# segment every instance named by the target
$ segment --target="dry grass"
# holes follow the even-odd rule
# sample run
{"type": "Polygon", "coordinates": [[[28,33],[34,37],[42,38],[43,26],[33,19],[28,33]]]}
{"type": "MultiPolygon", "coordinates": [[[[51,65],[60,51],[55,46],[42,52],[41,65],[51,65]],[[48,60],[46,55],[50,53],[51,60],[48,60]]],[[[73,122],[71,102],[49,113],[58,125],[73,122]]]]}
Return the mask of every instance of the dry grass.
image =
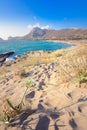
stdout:
{"type": "Polygon", "coordinates": [[[42,56],[36,56],[35,58],[35,56],[24,58],[26,59],[23,58],[22,60],[22,58],[14,64],[13,62],[10,66],[4,66],[0,67],[0,77],[1,81],[9,72],[9,74],[12,73],[17,73],[17,74],[20,78],[24,77],[26,73],[26,69],[31,69],[29,68],[36,66],[34,65],[46,64],[46,65],[51,62],[55,60],[55,55],[53,52],[52,54],[51,53],[47,54],[46,54],[42,56]]]}
{"type": "Polygon", "coordinates": [[[73,52],[72,51],[67,53],[67,55],[65,55],[65,59],[62,60],[64,60],[59,66],[59,70],[60,78],[61,82],[67,82],[71,81],[75,82],[79,82],[79,84],[87,82],[87,55],[86,48],[82,47],[84,48],[80,48],[80,49],[76,51],[75,49],[75,53],[73,52]]]}

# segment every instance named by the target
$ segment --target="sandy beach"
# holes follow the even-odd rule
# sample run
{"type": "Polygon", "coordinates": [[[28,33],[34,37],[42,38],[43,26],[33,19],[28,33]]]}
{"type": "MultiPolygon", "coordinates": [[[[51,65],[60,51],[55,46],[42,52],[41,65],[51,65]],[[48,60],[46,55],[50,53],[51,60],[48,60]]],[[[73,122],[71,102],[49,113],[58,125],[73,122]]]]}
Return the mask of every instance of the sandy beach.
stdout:
{"type": "Polygon", "coordinates": [[[66,49],[57,50],[50,53],[42,51],[26,53],[22,58],[18,58],[15,63],[14,61],[13,63],[9,62],[0,67],[1,76],[0,77],[0,112],[3,112],[4,106],[4,102],[7,98],[8,99],[16,106],[20,101],[23,96],[25,89],[26,89],[25,84],[28,80],[33,80],[35,84],[35,85],[29,88],[25,96],[24,103],[24,112],[19,114],[15,116],[13,121],[9,127],[0,122],[0,130],[5,130],[3,129],[12,130],[28,130],[26,129],[33,130],[87,130],[87,45],[85,44],[79,44],[78,46],[74,46],[70,48],[66,49]],[[28,109],[29,111],[26,110],[28,109]]]}
{"type": "Polygon", "coordinates": [[[46,40],[49,41],[58,42],[70,44],[78,45],[87,44],[87,40],[46,40]]]}

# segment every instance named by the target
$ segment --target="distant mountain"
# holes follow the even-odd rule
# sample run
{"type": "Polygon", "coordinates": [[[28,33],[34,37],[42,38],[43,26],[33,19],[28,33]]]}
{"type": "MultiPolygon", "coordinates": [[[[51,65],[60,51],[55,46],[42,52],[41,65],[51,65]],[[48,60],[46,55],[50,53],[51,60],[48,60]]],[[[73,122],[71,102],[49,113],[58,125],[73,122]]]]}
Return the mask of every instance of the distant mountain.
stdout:
{"type": "Polygon", "coordinates": [[[43,37],[47,34],[48,30],[46,29],[41,29],[37,27],[35,27],[31,32],[23,37],[25,39],[43,39],[43,37]]]}
{"type": "Polygon", "coordinates": [[[74,40],[87,39],[87,29],[76,29],[72,28],[74,29],[64,29],[60,30],[50,31],[51,32],[47,34],[43,37],[46,39],[60,40],[74,40]]]}
{"type": "Polygon", "coordinates": [[[47,33],[48,32],[50,31],[46,29],[41,29],[37,27],[35,27],[35,29],[34,27],[30,33],[26,35],[21,37],[22,36],[18,37],[10,37],[12,36],[8,37],[8,40],[32,40],[39,39],[43,39],[43,38],[47,33]]]}
{"type": "Polygon", "coordinates": [[[8,40],[21,40],[23,38],[18,36],[16,37],[14,37],[10,36],[9,38],[8,36],[8,40]]]}
{"type": "Polygon", "coordinates": [[[57,30],[53,30],[41,29],[37,27],[35,27],[30,33],[22,37],[11,37],[8,39],[12,40],[10,39],[23,40],[78,40],[87,39],[87,29],[81,29],[77,28],[67,29],[57,30]]]}

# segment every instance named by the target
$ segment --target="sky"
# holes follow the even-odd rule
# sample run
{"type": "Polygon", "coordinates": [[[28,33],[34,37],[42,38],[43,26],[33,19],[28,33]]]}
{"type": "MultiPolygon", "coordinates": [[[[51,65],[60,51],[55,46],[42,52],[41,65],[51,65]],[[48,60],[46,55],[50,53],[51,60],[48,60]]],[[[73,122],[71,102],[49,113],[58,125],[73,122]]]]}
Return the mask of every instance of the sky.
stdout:
{"type": "Polygon", "coordinates": [[[6,39],[10,36],[20,36],[24,35],[28,33],[35,27],[39,27],[43,29],[45,28],[48,29],[54,29],[71,28],[75,27],[80,28],[87,28],[87,0],[0,0],[0,37],[6,39]]]}

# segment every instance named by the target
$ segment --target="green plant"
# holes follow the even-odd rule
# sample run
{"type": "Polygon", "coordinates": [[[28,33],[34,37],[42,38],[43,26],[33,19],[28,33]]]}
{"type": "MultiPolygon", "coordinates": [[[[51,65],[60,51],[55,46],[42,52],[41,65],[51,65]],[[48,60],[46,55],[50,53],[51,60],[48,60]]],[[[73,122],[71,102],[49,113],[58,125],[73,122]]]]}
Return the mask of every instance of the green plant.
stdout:
{"type": "Polygon", "coordinates": [[[85,77],[82,75],[78,77],[79,84],[87,82],[87,77],[85,77]]]}
{"type": "Polygon", "coordinates": [[[86,70],[83,68],[79,68],[78,73],[78,80],[80,84],[83,83],[87,82],[87,70],[86,70]]]}
{"type": "Polygon", "coordinates": [[[3,113],[4,114],[0,114],[0,121],[2,121],[4,123],[9,125],[12,119],[13,118],[20,113],[20,109],[19,111],[18,106],[13,106],[13,105],[10,101],[9,99],[6,99],[7,104],[6,105],[4,108],[3,113]]]}
{"type": "Polygon", "coordinates": [[[57,56],[55,57],[59,57],[63,55],[59,53],[55,55],[57,56]]]}
{"type": "Polygon", "coordinates": [[[5,103],[3,112],[4,113],[0,114],[0,121],[4,123],[5,124],[11,125],[10,124],[11,122],[14,117],[22,112],[24,103],[23,102],[24,99],[27,91],[29,88],[30,87],[31,87],[36,84],[32,81],[34,80],[28,80],[25,85],[26,87],[26,89],[22,98],[20,102],[17,106],[14,106],[12,102],[8,99],[5,99],[5,103]]]}

